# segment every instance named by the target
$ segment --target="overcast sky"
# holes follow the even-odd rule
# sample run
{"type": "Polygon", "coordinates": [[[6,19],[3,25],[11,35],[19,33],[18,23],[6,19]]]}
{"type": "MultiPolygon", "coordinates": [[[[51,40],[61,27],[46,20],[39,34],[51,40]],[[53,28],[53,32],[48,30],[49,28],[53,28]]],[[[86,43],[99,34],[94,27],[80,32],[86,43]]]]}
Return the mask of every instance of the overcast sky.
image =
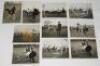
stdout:
{"type": "Polygon", "coordinates": [[[19,26],[15,26],[15,32],[39,32],[40,30],[39,29],[39,25],[17,25],[19,26]]]}
{"type": "Polygon", "coordinates": [[[73,20],[69,21],[71,23],[68,23],[72,26],[76,26],[78,22],[79,23],[82,25],[86,24],[87,25],[94,25],[94,22],[90,20],[91,21],[87,20],[73,20]]]}
{"type": "Polygon", "coordinates": [[[67,26],[67,20],[66,19],[62,20],[58,19],[45,19],[47,20],[43,20],[42,26],[47,23],[49,23],[51,25],[57,25],[59,21],[62,25],[63,26],[67,26]]]}
{"type": "Polygon", "coordinates": [[[44,47],[49,47],[47,46],[54,47],[55,46],[59,48],[62,47],[68,47],[68,40],[66,39],[44,39],[42,40],[43,46],[44,47]]]}
{"type": "Polygon", "coordinates": [[[48,11],[56,10],[64,8],[66,9],[66,3],[59,3],[55,2],[57,3],[45,3],[42,5],[44,10],[50,10],[48,11]]]}
{"type": "Polygon", "coordinates": [[[32,8],[36,8],[40,9],[40,2],[36,1],[23,1],[22,6],[23,4],[23,9],[28,9],[28,8],[32,10],[34,9],[32,8]]]}
{"type": "Polygon", "coordinates": [[[70,9],[79,8],[86,9],[91,8],[91,3],[73,3],[71,4],[70,5],[70,9]]]}

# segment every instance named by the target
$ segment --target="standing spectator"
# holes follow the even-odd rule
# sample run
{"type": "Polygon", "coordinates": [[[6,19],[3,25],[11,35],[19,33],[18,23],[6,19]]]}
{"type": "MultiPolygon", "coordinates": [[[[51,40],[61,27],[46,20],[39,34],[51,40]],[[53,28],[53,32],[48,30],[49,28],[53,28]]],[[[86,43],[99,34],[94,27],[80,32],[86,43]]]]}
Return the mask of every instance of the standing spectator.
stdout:
{"type": "Polygon", "coordinates": [[[62,26],[59,20],[57,28],[57,36],[60,36],[61,34],[61,30],[62,26]]]}

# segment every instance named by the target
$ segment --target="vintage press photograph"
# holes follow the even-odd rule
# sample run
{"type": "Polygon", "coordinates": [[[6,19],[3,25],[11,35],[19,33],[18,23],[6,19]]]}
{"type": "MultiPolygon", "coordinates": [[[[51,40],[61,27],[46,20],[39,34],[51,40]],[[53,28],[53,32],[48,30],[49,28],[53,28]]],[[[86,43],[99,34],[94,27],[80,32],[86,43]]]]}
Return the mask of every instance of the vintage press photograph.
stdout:
{"type": "Polygon", "coordinates": [[[86,21],[79,20],[75,21],[76,20],[72,20],[71,22],[70,20],[70,33],[71,37],[79,37],[83,38],[81,37],[91,38],[95,38],[95,31],[94,22],[92,21],[88,21],[84,20],[86,21]]]}
{"type": "Polygon", "coordinates": [[[71,50],[72,58],[98,58],[97,53],[97,49],[96,40],[94,39],[72,39],[71,42],[71,50]]]}
{"type": "Polygon", "coordinates": [[[39,63],[39,44],[15,44],[17,45],[13,45],[13,58],[12,63],[15,64],[29,64],[34,63],[36,63],[34,64],[39,63]]]}
{"type": "Polygon", "coordinates": [[[93,12],[92,8],[91,3],[73,3],[71,4],[70,5],[69,10],[69,14],[70,18],[83,18],[92,19],[93,17],[93,12]]]}
{"type": "Polygon", "coordinates": [[[14,28],[14,33],[13,42],[39,42],[40,40],[40,30],[39,25],[16,25],[14,28]]]}
{"type": "Polygon", "coordinates": [[[21,3],[20,2],[12,1],[6,1],[4,4],[3,17],[3,23],[19,23],[21,19],[21,3]]]}
{"type": "Polygon", "coordinates": [[[51,37],[60,38],[58,37],[62,38],[60,37],[66,37],[64,38],[68,37],[68,33],[67,28],[68,30],[67,24],[67,20],[65,19],[59,20],[61,19],[47,19],[43,21],[42,28],[42,37],[45,38],[43,37],[53,38],[51,37]]]}
{"type": "Polygon", "coordinates": [[[45,17],[67,17],[67,12],[66,3],[59,3],[55,2],[57,3],[43,3],[42,8],[43,8],[42,11],[42,16],[45,17]]]}
{"type": "Polygon", "coordinates": [[[23,23],[39,23],[40,21],[40,4],[42,3],[35,1],[23,1],[22,3],[23,7],[22,5],[23,13],[23,23]]]}
{"type": "Polygon", "coordinates": [[[45,58],[68,58],[69,56],[69,47],[68,40],[66,39],[43,39],[42,42],[43,43],[42,48],[42,57],[45,58]]]}

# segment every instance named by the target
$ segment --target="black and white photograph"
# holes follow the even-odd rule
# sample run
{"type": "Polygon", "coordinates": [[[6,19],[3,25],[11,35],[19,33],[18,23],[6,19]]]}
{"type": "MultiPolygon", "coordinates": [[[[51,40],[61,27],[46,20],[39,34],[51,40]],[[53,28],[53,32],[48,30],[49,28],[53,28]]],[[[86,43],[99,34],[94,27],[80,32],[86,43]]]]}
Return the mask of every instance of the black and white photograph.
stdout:
{"type": "Polygon", "coordinates": [[[77,21],[73,20],[71,21],[70,22],[70,36],[73,37],[79,37],[83,38],[81,37],[90,38],[95,38],[95,31],[94,22],[92,21],[85,21],[79,20],[77,21]]]}
{"type": "Polygon", "coordinates": [[[42,57],[45,58],[68,58],[69,56],[69,47],[68,40],[66,39],[43,39],[42,42],[43,43],[42,50],[42,57]]]}
{"type": "Polygon", "coordinates": [[[71,5],[70,3],[69,12],[69,17],[72,18],[80,18],[93,19],[93,12],[91,3],[72,3],[71,5]]]}
{"type": "Polygon", "coordinates": [[[37,1],[23,1],[22,3],[23,7],[22,5],[23,13],[23,23],[39,23],[40,21],[40,5],[41,3],[37,1]]]}
{"type": "Polygon", "coordinates": [[[3,17],[3,23],[19,23],[21,19],[21,3],[20,2],[12,1],[8,1],[10,2],[6,1],[4,4],[3,17]]]}
{"type": "Polygon", "coordinates": [[[96,40],[94,39],[72,39],[71,42],[71,50],[72,58],[98,58],[97,53],[97,49],[96,40]]]}
{"type": "Polygon", "coordinates": [[[16,25],[14,28],[14,33],[13,42],[39,42],[40,40],[40,30],[39,25],[16,25]]]}
{"type": "Polygon", "coordinates": [[[67,17],[67,10],[66,3],[59,3],[55,2],[57,3],[43,3],[42,8],[43,8],[42,11],[42,16],[45,17],[61,17],[59,18],[67,17]]]}
{"type": "Polygon", "coordinates": [[[39,45],[37,44],[21,44],[23,45],[19,44],[17,45],[13,45],[13,58],[12,63],[15,64],[31,64],[31,63],[35,64],[39,63],[39,45]]]}
{"type": "Polygon", "coordinates": [[[68,33],[67,28],[68,30],[67,23],[66,19],[61,19],[63,20],[57,19],[59,20],[55,19],[47,19],[43,21],[42,28],[42,37],[45,38],[43,37],[50,38],[54,38],[52,37],[56,38],[60,38],[64,37],[64,38],[68,37],[68,33]]]}

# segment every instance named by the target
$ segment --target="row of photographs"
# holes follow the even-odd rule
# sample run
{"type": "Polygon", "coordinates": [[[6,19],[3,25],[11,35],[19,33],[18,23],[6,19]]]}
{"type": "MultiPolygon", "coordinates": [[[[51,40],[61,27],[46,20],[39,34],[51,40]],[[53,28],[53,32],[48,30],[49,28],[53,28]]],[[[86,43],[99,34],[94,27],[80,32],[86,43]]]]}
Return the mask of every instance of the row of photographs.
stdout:
{"type": "Polygon", "coordinates": [[[39,23],[40,21],[40,17],[47,18],[68,18],[66,17],[74,18],[89,19],[93,19],[93,15],[91,3],[74,3],[69,5],[69,6],[68,8],[67,3],[56,3],[58,2],[54,3],[56,2],[52,3],[42,3],[35,1],[19,1],[21,2],[17,1],[8,1],[4,3],[3,18],[3,23],[21,23],[19,22],[28,23],[39,23]]]}
{"type": "Polygon", "coordinates": [[[41,44],[42,48],[42,52],[41,50],[42,56],[42,58],[45,59],[51,59],[49,58],[54,59],[59,59],[57,58],[62,59],[60,58],[65,59],[70,59],[68,58],[77,59],[83,59],[83,58],[87,59],[85,58],[90,59],[97,59],[98,57],[96,42],[96,40],[94,39],[71,39],[69,44],[69,40],[67,39],[63,39],[59,38],[61,39],[42,39],[41,42],[43,43],[39,44],[37,43],[29,44],[31,43],[27,44],[19,44],[21,43],[17,44],[14,44],[13,47],[13,58],[12,63],[15,64],[32,64],[30,63],[34,64],[38,64],[39,62],[40,56],[39,52],[40,54],[40,49],[39,47],[41,44]]]}
{"type": "Polygon", "coordinates": [[[95,29],[93,24],[91,23],[93,22],[80,22],[82,23],[78,22],[69,22],[71,23],[70,26],[67,26],[66,22],[67,24],[66,20],[58,21],[60,20],[52,21],[54,20],[49,21],[47,20],[43,22],[45,23],[41,25],[43,26],[41,28],[41,26],[37,24],[38,25],[15,25],[14,29],[14,33],[13,42],[16,42],[14,43],[19,42],[39,42],[40,40],[40,38],[95,38],[95,29]],[[69,34],[71,35],[68,35],[69,34]]]}

